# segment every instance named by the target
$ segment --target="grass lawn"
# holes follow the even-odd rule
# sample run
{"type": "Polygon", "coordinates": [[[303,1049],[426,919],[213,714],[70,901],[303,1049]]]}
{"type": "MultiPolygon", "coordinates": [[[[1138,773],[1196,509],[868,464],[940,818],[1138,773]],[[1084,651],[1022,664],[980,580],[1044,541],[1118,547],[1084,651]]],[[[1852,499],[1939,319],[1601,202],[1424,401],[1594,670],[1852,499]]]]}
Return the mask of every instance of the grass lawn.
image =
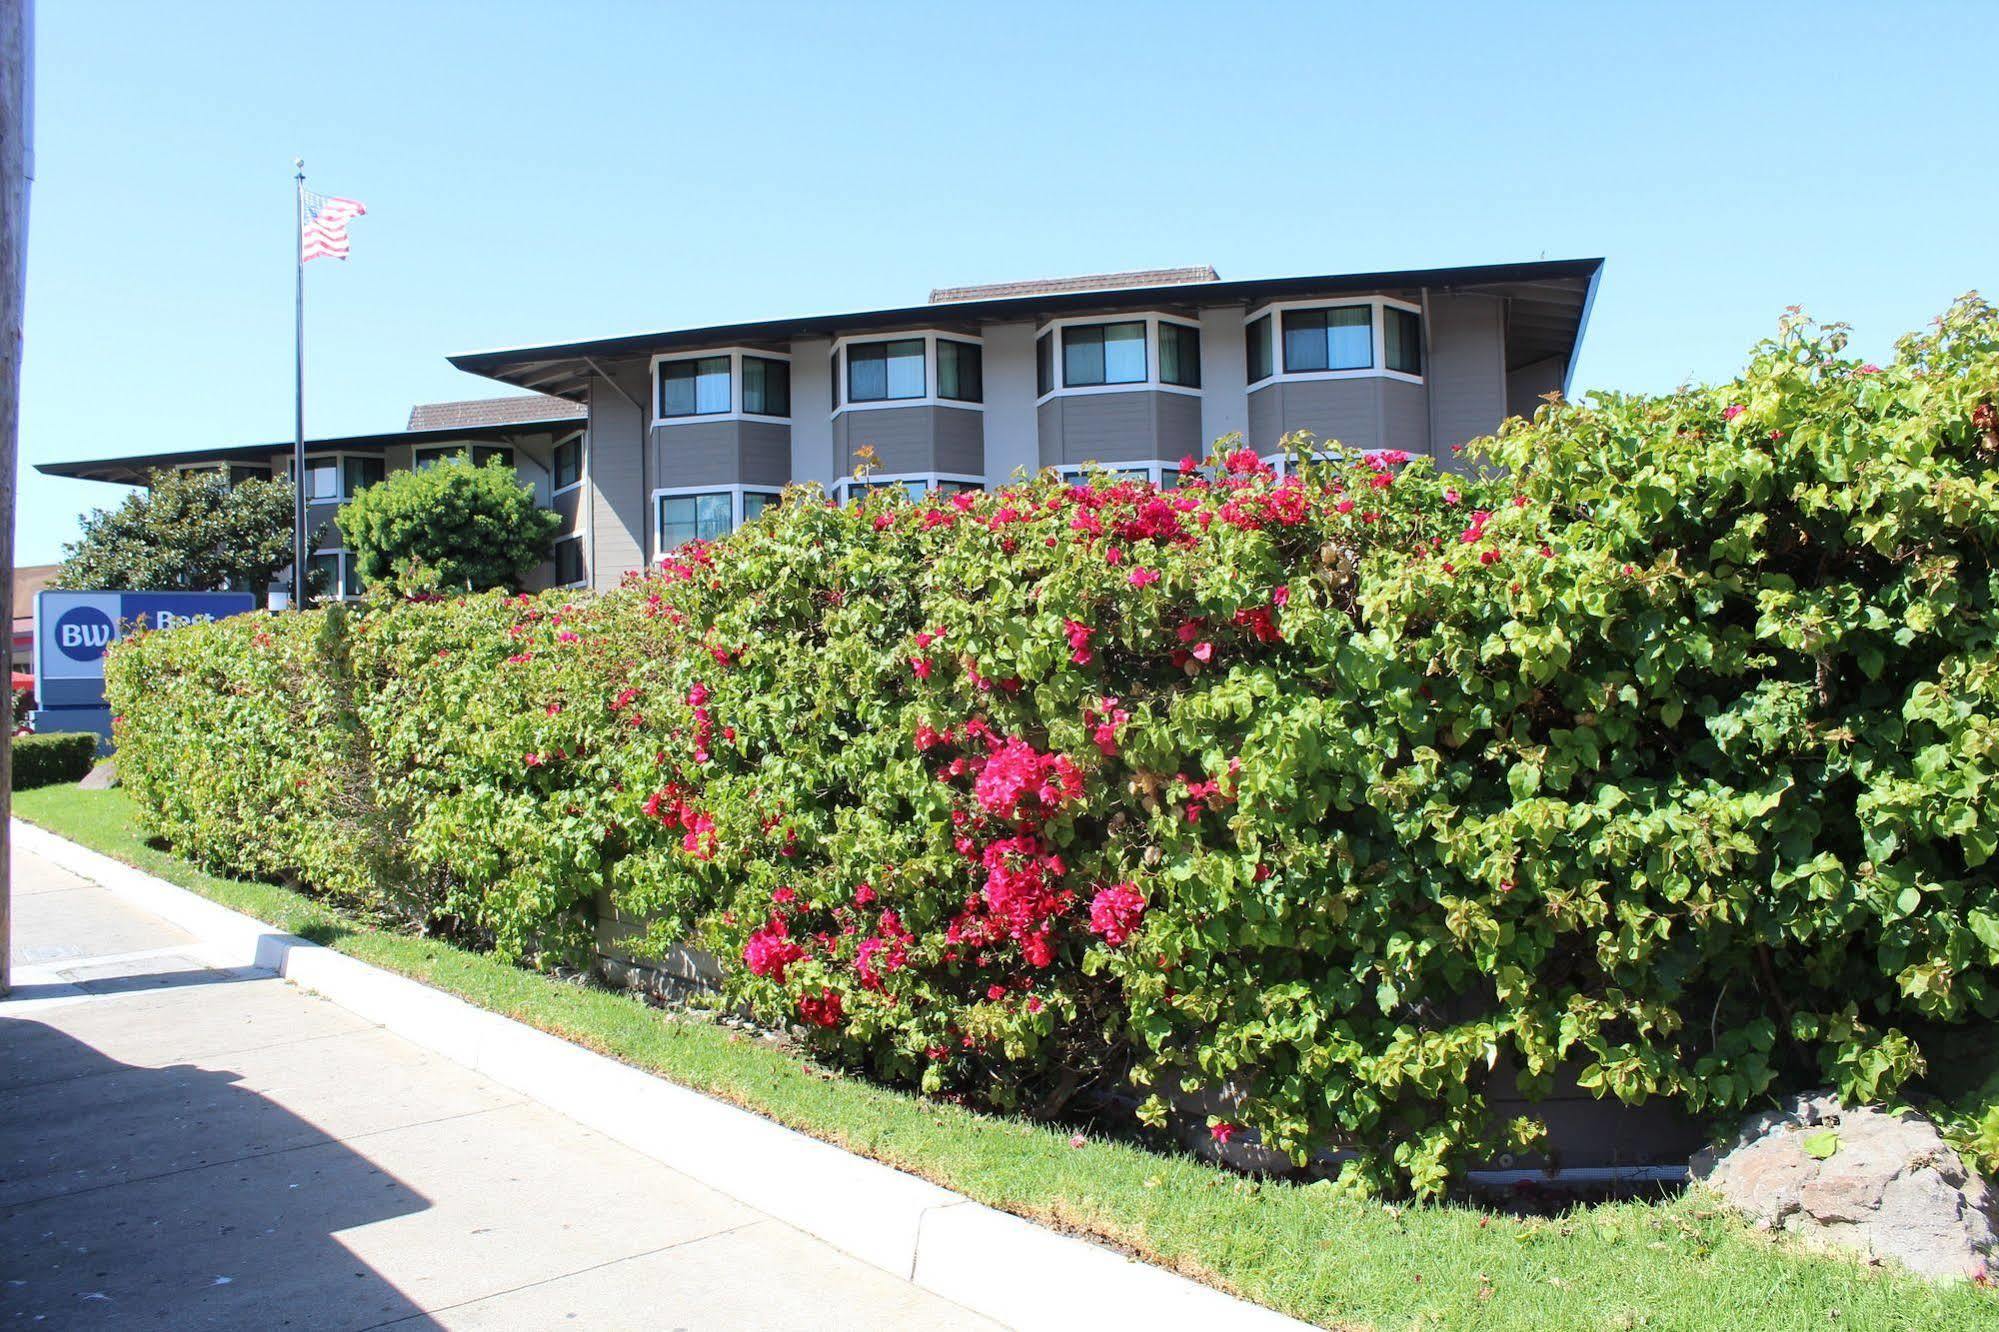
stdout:
{"type": "Polygon", "coordinates": [[[783,1050],[720,1026],[663,1013],[631,998],[526,972],[438,942],[383,932],[285,887],[210,876],[140,838],[125,795],[57,786],[15,794],[18,816],[274,925],[451,993],[1014,1213],[1115,1241],[1161,1264],[1328,1328],[1466,1328],[1539,1332],[1574,1329],[1923,1329],[1999,1329],[1999,1296],[1965,1285],[1941,1288],[1763,1238],[1696,1199],[1583,1207],[1554,1219],[1512,1219],[1457,1206],[1390,1207],[1335,1196],[1326,1187],[1252,1182],[1198,1162],[1107,1140],[1072,1147],[1069,1133],[931,1102],[829,1073],[783,1050]]]}

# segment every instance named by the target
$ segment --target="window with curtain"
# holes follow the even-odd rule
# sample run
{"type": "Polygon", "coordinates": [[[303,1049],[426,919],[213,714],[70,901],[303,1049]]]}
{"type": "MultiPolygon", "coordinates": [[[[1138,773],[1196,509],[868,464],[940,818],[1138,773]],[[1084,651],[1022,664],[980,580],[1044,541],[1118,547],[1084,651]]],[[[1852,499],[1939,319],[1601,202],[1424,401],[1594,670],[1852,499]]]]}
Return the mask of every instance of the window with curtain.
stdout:
{"type": "Polygon", "coordinates": [[[1133,321],[1098,325],[1072,326],[1063,329],[1063,379],[1065,387],[1082,387],[1146,382],[1145,322],[1133,321]]]}
{"type": "Polygon", "coordinates": [[[1198,328],[1161,320],[1159,324],[1159,358],[1161,382],[1182,387],[1199,388],[1201,384],[1200,367],[1200,336],[1198,328]]]}
{"type": "Polygon", "coordinates": [[[748,414],[786,417],[790,416],[789,379],[789,362],[765,357],[744,356],[742,360],[743,390],[743,411],[748,414]]]}
{"type": "Polygon", "coordinates": [[[1386,305],[1384,331],[1386,368],[1392,371],[1414,375],[1422,374],[1421,320],[1417,313],[1386,305]]]}
{"type": "Polygon", "coordinates": [[[306,461],[304,492],[309,501],[333,500],[342,498],[340,460],[333,457],[309,457],[306,461]]]}
{"type": "Polygon", "coordinates": [[[659,415],[662,419],[728,413],[731,409],[730,358],[725,355],[661,363],[659,370],[659,415]]]}
{"type": "Polygon", "coordinates": [[[1372,333],[1372,306],[1345,306],[1322,309],[1283,311],[1284,369],[1291,373],[1315,371],[1369,369],[1373,364],[1372,333]]]}
{"type": "Polygon", "coordinates": [[[925,397],[924,339],[916,338],[877,343],[851,344],[845,348],[847,363],[847,399],[853,403],[911,399],[925,397]]]}
{"type": "Polygon", "coordinates": [[[552,467],[554,488],[560,490],[580,482],[582,475],[582,438],[573,437],[558,444],[554,450],[552,467]]]}
{"type": "Polygon", "coordinates": [[[948,399],[975,403],[982,402],[982,350],[981,345],[940,338],[937,342],[937,366],[938,396],[948,399]]]}
{"type": "Polygon", "coordinates": [[[1246,330],[1247,377],[1250,385],[1270,377],[1274,372],[1271,319],[1269,315],[1259,317],[1248,324],[1246,330]]]}
{"type": "Polygon", "coordinates": [[[659,496],[658,519],[659,548],[663,551],[671,551],[692,540],[714,541],[729,534],[733,526],[733,495],[726,491],[708,493],[659,496]]]}

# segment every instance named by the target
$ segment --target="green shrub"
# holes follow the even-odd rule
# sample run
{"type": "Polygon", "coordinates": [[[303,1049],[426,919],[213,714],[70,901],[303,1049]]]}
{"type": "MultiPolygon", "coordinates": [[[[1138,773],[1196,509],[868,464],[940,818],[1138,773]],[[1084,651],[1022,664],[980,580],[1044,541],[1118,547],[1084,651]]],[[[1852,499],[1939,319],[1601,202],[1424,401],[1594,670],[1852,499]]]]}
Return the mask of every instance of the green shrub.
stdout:
{"type": "Polygon", "coordinates": [[[14,736],[12,742],[12,789],[22,790],[59,783],[77,781],[90,772],[97,762],[98,737],[94,734],[62,732],[14,736]]]}
{"type": "Polygon", "coordinates": [[[1232,446],[1175,490],[1044,478],[995,493],[830,508],[805,489],[725,543],[684,548],[655,575],[573,605],[554,595],[372,609],[345,635],[295,616],[261,645],[241,619],[135,638],[112,651],[109,690],[144,755],[124,777],[162,834],[211,861],[358,892],[338,817],[361,821],[420,917],[544,966],[580,960],[600,894],[651,923],[651,946],[699,942],[726,960],[728,992],[835,1055],[928,1090],[1054,1112],[1080,1089],[1136,1080],[1153,1123],[1181,1092],[1208,1096],[1218,1139],[1243,1130],[1300,1159],[1334,1141],[1355,1148],[1354,1182],[1435,1192],[1470,1154],[1536,1141],[1540,1126],[1491,1112],[1505,1069],[1532,1095],[1571,1075],[1596,1094],[1729,1115],[1781,1088],[1832,1083],[1852,1100],[1892,1099],[1923,1071],[1926,1033],[1965,1028],[1999,1011],[1999,895],[1993,875],[1999,506],[1999,318],[1969,298],[1882,369],[1845,357],[1843,332],[1791,320],[1731,385],[1552,405],[1472,449],[1485,474],[1446,476],[1395,455],[1295,468],[1284,481],[1232,446]]]}
{"type": "Polygon", "coordinates": [[[495,459],[477,468],[461,455],[421,469],[398,471],[361,492],[338,511],[337,524],[364,584],[406,594],[517,587],[529,572],[548,559],[560,516],[535,504],[532,488],[519,482],[513,468],[495,459]]]}

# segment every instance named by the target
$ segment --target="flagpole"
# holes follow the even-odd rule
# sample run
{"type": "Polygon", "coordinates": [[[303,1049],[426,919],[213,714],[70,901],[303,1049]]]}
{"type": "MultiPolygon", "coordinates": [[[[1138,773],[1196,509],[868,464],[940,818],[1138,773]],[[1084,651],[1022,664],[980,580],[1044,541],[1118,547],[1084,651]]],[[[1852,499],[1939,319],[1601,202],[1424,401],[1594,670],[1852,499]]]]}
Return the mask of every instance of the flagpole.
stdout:
{"type": "Polygon", "coordinates": [[[302,159],[295,159],[295,224],[292,238],[295,260],[295,435],[293,461],[294,500],[293,566],[290,604],[293,609],[304,609],[307,570],[306,531],[307,517],[303,405],[303,266],[304,176],[302,159]]]}

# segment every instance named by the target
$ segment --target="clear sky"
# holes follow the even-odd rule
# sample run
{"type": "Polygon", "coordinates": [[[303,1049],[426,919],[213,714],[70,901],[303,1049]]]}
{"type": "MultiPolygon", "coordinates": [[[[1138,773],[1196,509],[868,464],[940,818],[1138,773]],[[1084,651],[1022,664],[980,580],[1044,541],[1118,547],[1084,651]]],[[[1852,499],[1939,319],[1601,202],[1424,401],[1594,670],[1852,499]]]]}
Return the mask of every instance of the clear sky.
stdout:
{"type": "Polygon", "coordinates": [[[411,403],[507,391],[449,368],[445,353],[741,319],[921,302],[933,285],[1208,262],[1230,278],[1587,256],[1608,258],[1575,385],[1651,389],[1728,374],[1789,303],[1856,324],[1859,347],[1877,356],[1968,288],[1999,291],[1999,3],[1851,5],[841,4],[465,3],[226,4],[45,0],[38,6],[37,175],[32,199],[18,560],[55,561],[79,514],[125,492],[33,474],[32,462],[291,438],[292,157],[304,156],[313,187],[364,201],[350,262],[308,265],[308,432],[325,435],[399,428],[411,403]]]}

